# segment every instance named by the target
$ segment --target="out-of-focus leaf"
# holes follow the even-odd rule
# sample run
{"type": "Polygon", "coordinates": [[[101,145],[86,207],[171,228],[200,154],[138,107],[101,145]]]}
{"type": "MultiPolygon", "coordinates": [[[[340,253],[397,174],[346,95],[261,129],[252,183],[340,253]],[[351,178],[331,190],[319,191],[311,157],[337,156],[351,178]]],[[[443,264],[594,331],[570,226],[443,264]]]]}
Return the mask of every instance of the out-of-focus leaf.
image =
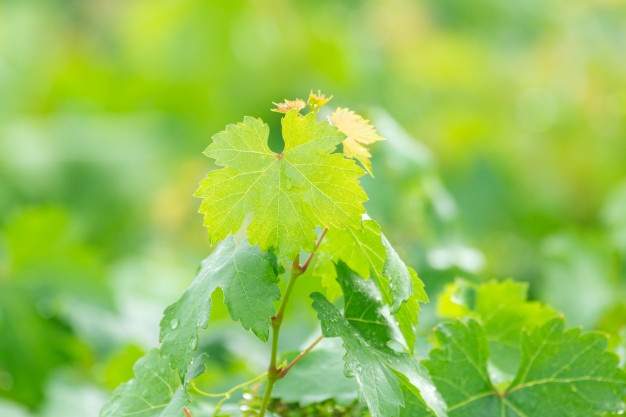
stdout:
{"type": "Polygon", "coordinates": [[[180,417],[184,415],[183,408],[190,402],[190,398],[182,384],[178,373],[170,367],[167,359],[160,357],[158,349],[153,349],[136,363],[134,367],[135,378],[117,388],[110,399],[101,410],[100,417],[118,417],[130,415],[140,417],[180,417]]]}
{"type": "Polygon", "coordinates": [[[107,388],[112,389],[116,388],[122,383],[132,378],[132,365],[146,353],[140,348],[134,345],[130,345],[125,347],[114,355],[108,362],[104,374],[104,383],[107,388]]]}
{"type": "Polygon", "coordinates": [[[65,368],[53,373],[50,378],[46,381],[45,388],[46,399],[40,408],[35,412],[36,417],[98,417],[100,410],[107,400],[110,394],[102,390],[92,382],[87,379],[85,375],[78,375],[65,368]]]}
{"type": "MultiPolygon", "coordinates": [[[[623,214],[626,212],[626,182],[623,182],[622,184],[614,189],[609,196],[608,200],[605,204],[602,211],[602,216],[613,244],[621,253],[623,258],[626,258],[626,215],[623,214]]],[[[626,259],[623,259],[622,263],[626,264],[626,259]]]]}
{"type": "Polygon", "coordinates": [[[626,374],[617,367],[618,361],[615,355],[606,351],[607,338],[595,333],[581,334],[580,329],[565,331],[563,319],[554,317],[543,325],[523,334],[521,343],[522,359],[514,381],[509,385],[500,389],[494,386],[488,372],[489,346],[484,330],[476,321],[470,320],[467,325],[459,322],[445,324],[437,327],[436,334],[440,347],[433,350],[425,363],[438,390],[446,402],[449,416],[469,417],[532,416],[542,415],[584,417],[618,410],[622,405],[621,401],[626,392],[626,374]]]}
{"type": "Polygon", "coordinates": [[[623,272],[616,263],[616,248],[601,236],[592,232],[573,230],[569,230],[556,233],[545,238],[541,247],[542,255],[540,266],[543,279],[537,282],[535,293],[546,303],[565,314],[569,323],[594,329],[606,310],[607,306],[624,299],[623,289],[619,283],[623,272]]]}
{"type": "Polygon", "coordinates": [[[472,317],[481,323],[489,343],[491,365],[498,370],[491,368],[492,374],[496,384],[506,379],[511,380],[515,374],[521,358],[520,339],[523,329],[529,330],[541,325],[558,315],[555,311],[539,302],[527,300],[528,284],[509,280],[500,282],[494,281],[481,284],[473,284],[465,280],[457,279],[454,283],[446,286],[443,294],[439,297],[438,310],[443,317],[454,318],[472,317]]]}
{"type": "MultiPolygon", "coordinates": [[[[40,405],[44,398],[44,383],[53,369],[63,364],[89,362],[89,352],[84,342],[79,339],[70,326],[72,320],[66,307],[70,300],[81,300],[101,305],[110,304],[110,294],[104,280],[104,266],[92,249],[84,245],[75,234],[66,211],[59,207],[38,207],[26,210],[10,221],[0,233],[0,239],[6,246],[6,255],[0,254],[0,345],[0,396],[11,398],[33,407],[40,405]]],[[[5,248],[0,244],[0,252],[5,248]]]]}
{"type": "Polygon", "coordinates": [[[278,398],[287,403],[298,403],[302,405],[307,405],[332,399],[341,404],[348,405],[357,399],[357,388],[354,379],[346,377],[342,372],[343,366],[342,358],[345,352],[340,343],[332,339],[325,339],[293,367],[285,377],[276,383],[272,396],[278,398]]]}
{"type": "Polygon", "coordinates": [[[14,403],[0,399],[0,414],[4,417],[33,417],[32,414],[27,411],[26,408],[15,403],[14,403]]]}

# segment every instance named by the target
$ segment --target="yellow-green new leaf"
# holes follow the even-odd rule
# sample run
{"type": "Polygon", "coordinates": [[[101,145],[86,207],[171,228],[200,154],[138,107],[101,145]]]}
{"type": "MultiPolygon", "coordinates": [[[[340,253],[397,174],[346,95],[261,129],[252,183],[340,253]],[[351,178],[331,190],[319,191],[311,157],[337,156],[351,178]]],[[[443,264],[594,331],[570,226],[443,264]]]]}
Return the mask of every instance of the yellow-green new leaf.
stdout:
{"type": "Polygon", "coordinates": [[[381,231],[380,225],[373,220],[367,219],[363,221],[360,229],[338,230],[329,230],[313,258],[312,271],[313,275],[319,278],[333,298],[341,294],[341,289],[337,287],[334,263],[342,261],[361,277],[373,279],[381,292],[384,303],[389,305],[392,313],[397,321],[406,343],[407,348],[412,352],[415,342],[415,334],[414,327],[417,323],[419,307],[419,302],[428,302],[423,283],[413,269],[407,266],[402,260],[381,231]]]}
{"type": "Polygon", "coordinates": [[[342,108],[337,108],[335,112],[331,115],[331,120],[336,127],[348,137],[343,142],[343,151],[346,156],[350,158],[356,158],[367,170],[370,175],[372,175],[370,158],[371,154],[365,145],[369,145],[377,141],[385,140],[384,138],[377,134],[376,130],[367,120],[348,109],[342,108]]]}
{"type": "Polygon", "coordinates": [[[358,181],[363,172],[355,163],[339,154],[331,154],[345,136],[327,122],[317,122],[313,113],[303,117],[295,110],[290,110],[282,120],[283,135],[285,144],[284,151],[279,154],[272,152],[267,145],[269,127],[259,119],[246,117],[243,123],[227,126],[226,130],[215,135],[205,154],[226,168],[210,172],[194,195],[204,198],[199,211],[205,215],[204,225],[208,228],[211,241],[216,242],[239,230],[248,213],[253,215],[248,228],[248,239],[251,244],[258,244],[263,251],[273,250],[281,257],[293,258],[301,249],[314,251],[316,236],[314,231],[316,226],[342,229],[360,226],[361,215],[364,211],[362,204],[367,198],[358,181]]]}

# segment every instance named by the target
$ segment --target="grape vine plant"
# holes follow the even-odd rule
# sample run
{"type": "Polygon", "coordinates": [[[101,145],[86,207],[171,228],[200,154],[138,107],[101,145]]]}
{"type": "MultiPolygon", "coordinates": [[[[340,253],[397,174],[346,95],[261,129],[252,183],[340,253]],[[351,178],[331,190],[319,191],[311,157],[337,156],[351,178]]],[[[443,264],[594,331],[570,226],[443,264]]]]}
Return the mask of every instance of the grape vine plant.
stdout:
{"type": "Polygon", "coordinates": [[[438,313],[449,320],[434,328],[430,353],[421,360],[415,351],[419,304],[428,301],[421,279],[405,264],[381,231],[380,225],[366,214],[363,204],[367,198],[358,178],[373,171],[367,146],[382,139],[370,122],[348,109],[337,108],[323,121],[317,113],[331,98],[311,92],[307,101],[298,99],[276,104],[274,111],[281,113],[284,148],[279,154],[268,147],[269,127],[260,119],[249,117],[215,135],[204,153],[222,168],[209,172],[194,195],[203,199],[200,207],[214,250],[202,263],[196,278],[178,301],[166,308],[160,326],[160,348],[151,350],[134,365],[134,379],[118,387],[101,411],[101,417],[305,416],[438,417],[549,417],[623,414],[626,376],[604,335],[565,329],[564,319],[549,307],[526,300],[526,285],[512,281],[477,283],[459,280],[447,286],[438,301],[438,313]],[[220,394],[205,393],[193,380],[206,371],[207,355],[198,352],[199,330],[208,328],[213,294],[220,287],[229,316],[271,347],[267,371],[220,394]],[[310,294],[310,302],[321,325],[321,334],[297,355],[280,356],[279,336],[293,288],[303,279],[319,281],[319,291],[310,294]],[[224,402],[238,389],[247,392],[237,409],[225,410],[224,402]]]}

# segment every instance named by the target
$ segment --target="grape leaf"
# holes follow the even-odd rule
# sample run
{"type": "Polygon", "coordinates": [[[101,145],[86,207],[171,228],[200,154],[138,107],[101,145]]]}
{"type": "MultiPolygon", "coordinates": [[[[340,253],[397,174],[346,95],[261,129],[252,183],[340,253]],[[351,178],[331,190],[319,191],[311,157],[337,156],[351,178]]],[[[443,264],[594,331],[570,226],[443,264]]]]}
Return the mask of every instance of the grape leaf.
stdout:
{"type": "Polygon", "coordinates": [[[211,294],[220,286],[223,291],[225,303],[232,320],[240,320],[244,329],[251,329],[256,336],[265,341],[269,338],[270,319],[275,313],[273,301],[280,298],[276,272],[273,267],[272,255],[260,251],[258,247],[250,245],[244,241],[237,245],[231,235],[221,243],[202,263],[201,268],[196,278],[178,301],[166,308],[161,324],[160,338],[162,342],[161,350],[163,355],[169,358],[171,366],[177,369],[183,376],[197,346],[198,340],[198,327],[207,328],[211,307],[211,294]]]}
{"type": "Polygon", "coordinates": [[[365,119],[348,109],[337,108],[330,117],[334,125],[347,136],[343,143],[343,151],[346,156],[350,158],[356,158],[366,169],[371,176],[372,174],[370,159],[371,155],[366,146],[365,146],[385,139],[377,134],[375,128],[365,119]]]}
{"type": "MultiPolygon", "coordinates": [[[[381,296],[373,281],[365,280],[353,273],[344,263],[340,262],[337,266],[337,278],[343,290],[345,298],[344,317],[322,294],[316,293],[311,294],[314,307],[322,324],[323,334],[327,337],[341,337],[346,350],[345,363],[345,374],[356,378],[360,399],[366,403],[373,417],[393,417],[399,415],[401,407],[417,402],[423,405],[423,409],[441,409],[435,394],[428,398],[433,402],[427,408],[419,392],[429,384],[427,374],[408,354],[395,351],[388,346],[396,339],[397,330],[388,312],[388,308],[382,303],[381,296]],[[411,401],[405,402],[403,392],[414,397],[411,401]]],[[[431,387],[428,391],[434,393],[431,387]]]]}
{"type": "Polygon", "coordinates": [[[313,306],[318,312],[318,316],[322,323],[323,334],[327,337],[342,337],[347,353],[345,357],[345,371],[346,375],[355,377],[359,388],[359,394],[362,401],[366,402],[373,417],[391,417],[399,415],[399,407],[404,405],[403,398],[398,379],[390,368],[382,362],[378,354],[370,345],[367,340],[358,333],[320,293],[312,293],[312,297],[314,301],[313,306]]]}
{"type": "Polygon", "coordinates": [[[120,386],[114,391],[112,396],[102,409],[99,417],[122,417],[126,416],[141,417],[184,417],[183,408],[190,402],[190,398],[181,382],[180,378],[176,372],[171,369],[167,360],[160,357],[158,349],[154,349],[137,361],[133,368],[135,377],[130,381],[120,386]]]}
{"type": "Polygon", "coordinates": [[[488,375],[489,345],[484,331],[478,322],[471,320],[466,324],[455,322],[442,325],[436,331],[436,337],[441,347],[433,350],[425,363],[438,389],[448,404],[449,417],[490,417],[559,416],[584,417],[620,409],[622,396],[626,395],[626,374],[617,367],[618,359],[614,354],[606,352],[607,340],[603,335],[593,333],[581,334],[580,329],[564,330],[563,318],[554,318],[529,332],[523,332],[521,342],[522,360],[515,379],[504,391],[497,391],[488,375]]]}
{"type": "Polygon", "coordinates": [[[440,315],[451,318],[458,318],[470,316],[476,319],[483,327],[489,342],[491,373],[494,384],[498,384],[504,380],[511,381],[521,361],[520,340],[523,329],[530,329],[541,325],[558,315],[550,308],[538,302],[527,301],[528,284],[509,280],[501,282],[493,281],[477,285],[464,280],[457,279],[454,284],[447,285],[439,299],[438,308],[440,315]]]}
{"type": "MultiPolygon", "coordinates": [[[[415,341],[414,327],[417,323],[418,302],[427,302],[428,300],[421,281],[413,270],[405,265],[384,235],[382,235],[380,225],[372,219],[364,219],[360,229],[329,230],[317,251],[312,268],[313,275],[319,277],[323,284],[332,289],[337,281],[330,281],[337,276],[332,262],[342,261],[351,269],[364,278],[372,277],[382,294],[384,302],[391,306],[391,311],[396,317],[408,348],[412,351],[415,341]]],[[[336,294],[340,291],[330,290],[336,294]]]]}
{"type": "MultiPolygon", "coordinates": [[[[278,398],[287,403],[292,403],[296,402],[303,406],[332,399],[341,404],[347,405],[357,400],[357,390],[354,379],[345,377],[341,370],[343,365],[342,358],[345,353],[340,341],[335,339],[324,339],[293,368],[289,372],[284,378],[277,381],[272,394],[273,398],[278,398]]],[[[297,353],[293,357],[285,359],[293,359],[297,353]]]]}
{"type": "Polygon", "coordinates": [[[424,289],[424,284],[418,277],[416,272],[411,268],[406,266],[383,234],[381,236],[386,249],[387,258],[383,270],[382,277],[379,281],[378,285],[386,300],[392,299],[391,311],[395,314],[400,330],[404,336],[409,352],[413,353],[413,348],[416,340],[414,327],[418,323],[419,302],[428,302],[428,298],[424,289]]]}
{"type": "Polygon", "coordinates": [[[272,103],[277,107],[270,110],[279,113],[286,113],[293,109],[299,112],[305,107],[306,107],[306,103],[301,99],[289,100],[285,99],[283,103],[272,103]]]}
{"type": "Polygon", "coordinates": [[[316,236],[314,232],[316,226],[342,229],[359,227],[361,215],[364,211],[362,204],[367,198],[358,181],[363,172],[355,163],[339,154],[331,154],[345,136],[327,122],[316,121],[314,112],[302,117],[296,110],[289,110],[282,120],[283,136],[285,143],[284,151],[280,154],[272,153],[267,144],[270,128],[259,119],[246,117],[243,123],[227,126],[226,130],[213,136],[213,142],[204,153],[215,160],[216,164],[226,168],[210,172],[200,185],[194,196],[204,198],[199,211],[205,215],[204,225],[208,228],[211,241],[216,242],[239,230],[246,216],[252,212],[252,218],[247,228],[249,241],[260,246],[263,251],[273,250],[281,257],[293,258],[302,248],[310,252],[314,251],[316,236]]]}
{"type": "Polygon", "coordinates": [[[307,103],[311,112],[315,114],[319,111],[319,109],[328,103],[333,97],[332,95],[327,98],[324,94],[323,95],[319,89],[317,93],[315,93],[311,90],[307,103]]]}
{"type": "Polygon", "coordinates": [[[381,275],[384,267],[386,256],[386,249],[382,242],[380,225],[376,222],[368,219],[363,221],[360,228],[343,230],[333,229],[329,230],[317,250],[311,266],[312,275],[319,278],[324,286],[331,291],[329,295],[331,299],[337,298],[342,292],[336,279],[335,262],[342,261],[361,277],[368,278],[372,275],[381,275]]]}

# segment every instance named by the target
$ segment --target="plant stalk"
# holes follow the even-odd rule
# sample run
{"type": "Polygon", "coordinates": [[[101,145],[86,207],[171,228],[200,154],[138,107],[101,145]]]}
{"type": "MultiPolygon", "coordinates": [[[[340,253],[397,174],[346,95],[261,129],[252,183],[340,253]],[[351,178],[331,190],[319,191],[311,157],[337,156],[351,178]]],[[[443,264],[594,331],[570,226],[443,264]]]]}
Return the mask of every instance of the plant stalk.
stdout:
{"type": "Polygon", "coordinates": [[[281,370],[280,374],[280,378],[282,378],[289,372],[291,368],[295,365],[314,348],[317,344],[323,340],[324,337],[325,336],[321,335],[313,342],[291,362],[281,370]]]}
{"type": "Polygon", "coordinates": [[[277,314],[273,317],[271,322],[272,330],[271,355],[267,375],[267,385],[259,413],[259,417],[264,417],[266,411],[270,401],[273,388],[276,381],[281,378],[281,369],[277,368],[278,345],[280,330],[283,320],[285,310],[296,280],[302,273],[299,264],[299,255],[297,255],[292,264],[291,275],[287,284],[284,295],[281,300],[277,314]]]}
{"type": "Polygon", "coordinates": [[[273,317],[271,322],[272,330],[271,353],[270,362],[267,373],[267,384],[265,392],[259,412],[259,417],[264,417],[271,398],[271,394],[276,381],[284,377],[291,367],[312,349],[321,339],[321,337],[311,346],[300,355],[296,361],[289,365],[284,369],[277,367],[278,345],[280,329],[282,324],[286,307],[296,281],[307,269],[315,253],[329,228],[324,228],[316,242],[314,251],[310,253],[304,264],[300,266],[300,259],[299,254],[294,258],[291,268],[291,274],[285,290],[284,295],[281,300],[277,314],[273,317]]]}

